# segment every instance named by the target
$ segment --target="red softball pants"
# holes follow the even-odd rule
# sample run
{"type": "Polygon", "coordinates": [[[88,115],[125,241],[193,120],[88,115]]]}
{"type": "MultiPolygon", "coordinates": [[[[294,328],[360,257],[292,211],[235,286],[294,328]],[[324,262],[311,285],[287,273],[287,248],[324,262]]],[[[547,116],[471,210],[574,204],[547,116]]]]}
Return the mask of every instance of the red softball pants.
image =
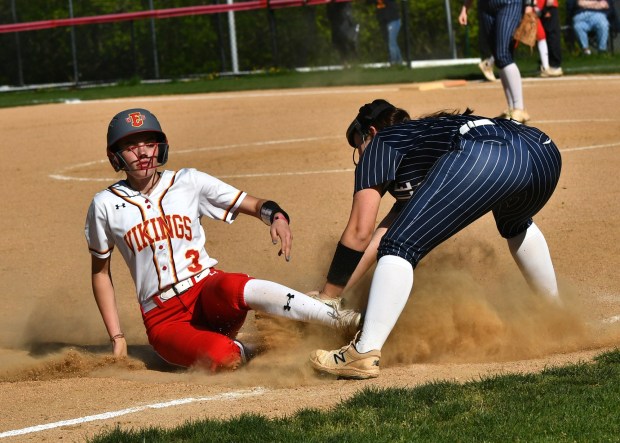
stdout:
{"type": "Polygon", "coordinates": [[[241,362],[240,349],[233,341],[244,322],[249,309],[244,300],[243,293],[245,285],[252,278],[245,274],[228,273],[211,268],[210,275],[185,292],[164,302],[155,299],[157,307],[143,314],[143,318],[149,342],[160,356],[168,362],[185,367],[200,366],[215,372],[221,369],[235,369],[241,362]]]}

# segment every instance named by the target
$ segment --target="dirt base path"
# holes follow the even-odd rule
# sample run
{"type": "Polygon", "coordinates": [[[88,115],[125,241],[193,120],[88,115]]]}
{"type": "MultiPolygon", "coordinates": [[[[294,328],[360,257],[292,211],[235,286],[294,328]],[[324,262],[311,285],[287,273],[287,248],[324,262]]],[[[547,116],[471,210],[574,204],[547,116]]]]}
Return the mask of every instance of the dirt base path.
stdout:
{"type": "MultiPolygon", "coordinates": [[[[620,230],[620,118],[617,111],[620,76],[525,80],[524,93],[533,124],[551,135],[563,152],[563,171],[559,188],[536,220],[549,244],[567,307],[562,311],[531,297],[490,217],[485,217],[429,254],[416,270],[415,291],[385,348],[380,379],[362,382],[340,381],[316,376],[307,365],[308,352],[317,347],[339,347],[344,341],[320,329],[251,316],[242,333],[265,340],[272,348],[239,372],[213,375],[170,368],[148,347],[129,275],[119,254],[114,253],[113,268],[122,323],[131,348],[129,361],[115,362],[90,289],[90,260],[82,232],[86,211],[93,195],[122,176],[113,174],[104,154],[105,134],[110,117],[126,107],[147,107],[159,117],[171,143],[169,170],[195,166],[257,196],[274,198],[292,215],[295,240],[292,261],[286,264],[278,255],[263,224],[242,217],[231,226],[206,220],[207,248],[225,270],[242,272],[280,282],[303,291],[315,290],[323,281],[333,250],[347,219],[353,183],[351,152],[344,140],[345,129],[361,105],[381,96],[419,116],[441,109],[473,107],[477,114],[496,116],[505,107],[500,84],[471,83],[455,87],[404,85],[230,93],[47,105],[0,110],[2,137],[0,170],[3,176],[0,251],[0,402],[3,406],[0,431],[3,441],[79,441],[112,427],[175,426],[190,419],[227,417],[248,411],[273,416],[290,415],[300,408],[328,408],[366,387],[411,386],[439,379],[466,381],[490,374],[538,371],[545,367],[586,360],[620,344],[620,260],[617,243],[620,230]]],[[[368,284],[366,279],[347,298],[352,305],[363,306],[368,284]]],[[[381,211],[386,212],[391,204],[386,196],[381,211]]]]}

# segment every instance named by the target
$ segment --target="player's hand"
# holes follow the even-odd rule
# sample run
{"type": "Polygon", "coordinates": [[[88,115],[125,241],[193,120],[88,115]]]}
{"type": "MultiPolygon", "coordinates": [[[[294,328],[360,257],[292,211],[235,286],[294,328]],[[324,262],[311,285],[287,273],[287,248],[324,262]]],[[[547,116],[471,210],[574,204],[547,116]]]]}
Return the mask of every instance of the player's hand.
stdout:
{"type": "Polygon", "coordinates": [[[125,337],[120,337],[122,338],[116,338],[113,342],[113,353],[114,357],[119,358],[126,358],[128,354],[127,351],[127,343],[125,337]]]}
{"type": "Polygon", "coordinates": [[[467,9],[463,6],[459,15],[458,20],[459,24],[464,26],[467,25],[468,22],[467,17],[467,9]]]}
{"type": "Polygon", "coordinates": [[[282,217],[274,219],[270,229],[271,238],[274,245],[278,243],[278,237],[281,243],[281,247],[278,255],[284,255],[286,261],[290,261],[290,255],[292,244],[292,234],[287,220],[282,217]]]}

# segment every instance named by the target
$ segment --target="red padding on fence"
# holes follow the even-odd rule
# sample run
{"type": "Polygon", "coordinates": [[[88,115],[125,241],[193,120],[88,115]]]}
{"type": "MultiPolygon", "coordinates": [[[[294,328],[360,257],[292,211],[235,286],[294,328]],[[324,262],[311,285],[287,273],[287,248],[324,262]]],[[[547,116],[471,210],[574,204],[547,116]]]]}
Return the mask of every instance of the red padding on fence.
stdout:
{"type": "Polygon", "coordinates": [[[230,4],[219,4],[162,9],[84,17],[49,20],[0,25],[0,33],[20,32],[47,29],[60,27],[84,25],[156,18],[160,19],[184,16],[222,13],[232,11],[237,12],[265,8],[273,9],[308,5],[312,6],[334,2],[348,2],[353,0],[251,0],[230,4]]]}

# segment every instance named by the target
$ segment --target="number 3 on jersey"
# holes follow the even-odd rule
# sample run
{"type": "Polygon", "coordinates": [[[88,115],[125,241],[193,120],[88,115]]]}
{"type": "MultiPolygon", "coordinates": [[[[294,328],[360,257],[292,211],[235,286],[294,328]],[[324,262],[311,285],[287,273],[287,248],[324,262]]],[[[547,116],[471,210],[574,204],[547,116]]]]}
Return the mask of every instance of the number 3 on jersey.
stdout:
{"type": "Polygon", "coordinates": [[[199,262],[199,252],[194,249],[190,249],[186,251],[185,256],[187,259],[191,259],[191,263],[188,267],[187,269],[191,272],[196,273],[202,270],[203,268],[201,264],[199,262]]]}

